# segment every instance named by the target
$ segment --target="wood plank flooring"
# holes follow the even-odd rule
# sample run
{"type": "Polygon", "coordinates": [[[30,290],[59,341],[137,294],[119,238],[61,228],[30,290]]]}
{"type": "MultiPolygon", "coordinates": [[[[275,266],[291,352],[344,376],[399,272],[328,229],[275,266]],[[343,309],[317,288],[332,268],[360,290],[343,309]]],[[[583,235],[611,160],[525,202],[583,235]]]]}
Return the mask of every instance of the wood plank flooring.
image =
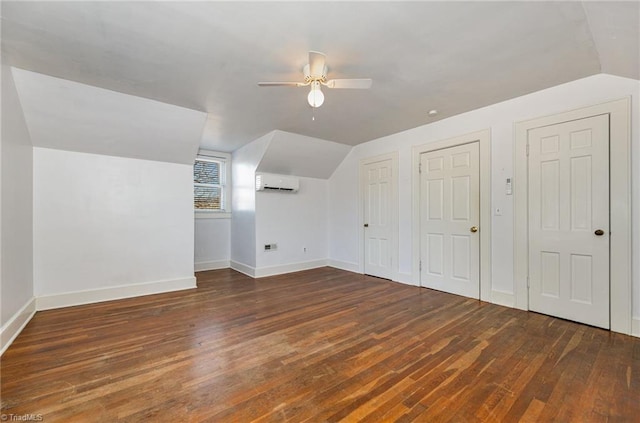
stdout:
{"type": "Polygon", "coordinates": [[[255,280],[228,269],[198,273],[198,289],[49,311],[39,312],[1,359],[2,414],[40,414],[45,422],[185,421],[190,422],[481,422],[640,422],[640,339],[553,318],[329,268],[320,269],[255,280]]]}

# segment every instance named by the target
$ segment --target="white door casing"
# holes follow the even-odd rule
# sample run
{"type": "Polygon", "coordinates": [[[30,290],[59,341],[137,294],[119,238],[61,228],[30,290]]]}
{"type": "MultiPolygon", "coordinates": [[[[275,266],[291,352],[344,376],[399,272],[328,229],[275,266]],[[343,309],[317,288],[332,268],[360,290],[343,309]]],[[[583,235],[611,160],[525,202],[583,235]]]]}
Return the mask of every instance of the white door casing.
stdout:
{"type": "Polygon", "coordinates": [[[605,114],[536,128],[529,131],[528,189],[529,199],[529,310],[609,329],[609,115],[605,114]]]}
{"type": "Polygon", "coordinates": [[[548,116],[515,123],[514,129],[515,140],[514,151],[514,284],[516,301],[515,307],[526,311],[529,307],[529,296],[527,282],[529,271],[529,243],[528,168],[527,145],[528,135],[530,131],[541,127],[605,114],[609,115],[609,195],[610,199],[609,218],[609,241],[610,319],[610,327],[612,331],[631,335],[632,325],[631,240],[631,121],[630,117],[631,101],[628,97],[609,102],[548,116]]]}
{"type": "Polygon", "coordinates": [[[397,247],[396,239],[397,221],[395,210],[397,206],[396,186],[397,174],[397,156],[392,154],[365,160],[361,162],[362,196],[363,217],[362,222],[364,240],[363,257],[363,273],[370,275],[394,280],[395,258],[397,247]]]}
{"type": "Polygon", "coordinates": [[[468,297],[479,299],[480,294],[479,275],[480,229],[479,156],[479,142],[466,144],[421,154],[420,169],[420,248],[421,265],[420,280],[422,286],[468,297]]]}

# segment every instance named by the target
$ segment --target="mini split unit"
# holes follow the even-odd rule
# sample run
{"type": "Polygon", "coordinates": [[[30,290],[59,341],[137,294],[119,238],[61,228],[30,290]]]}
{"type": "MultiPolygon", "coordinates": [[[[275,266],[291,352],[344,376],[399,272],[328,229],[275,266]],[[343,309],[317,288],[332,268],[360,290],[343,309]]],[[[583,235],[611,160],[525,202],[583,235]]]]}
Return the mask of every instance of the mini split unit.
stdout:
{"type": "Polygon", "coordinates": [[[291,176],[268,174],[258,174],[256,177],[256,191],[272,191],[297,192],[299,189],[299,179],[291,176]]]}

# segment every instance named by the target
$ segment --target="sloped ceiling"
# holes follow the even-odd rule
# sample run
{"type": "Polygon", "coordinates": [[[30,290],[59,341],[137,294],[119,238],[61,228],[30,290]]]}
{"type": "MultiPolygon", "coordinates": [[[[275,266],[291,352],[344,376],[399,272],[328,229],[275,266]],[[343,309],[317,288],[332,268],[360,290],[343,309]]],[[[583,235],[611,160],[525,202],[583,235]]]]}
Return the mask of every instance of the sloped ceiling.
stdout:
{"type": "Polygon", "coordinates": [[[601,72],[640,80],[640,2],[635,1],[627,2],[587,2],[583,4],[589,24],[589,28],[593,38],[601,65],[601,72]]]}
{"type": "Polygon", "coordinates": [[[257,172],[280,174],[325,179],[329,178],[351,149],[351,146],[282,131],[274,131],[268,147],[257,168],[257,172]]]}
{"type": "MultiPolygon", "coordinates": [[[[2,2],[2,51],[4,62],[11,66],[112,91],[207,113],[206,125],[200,140],[202,148],[231,151],[275,129],[353,145],[514,97],[601,72],[639,79],[639,2],[186,2],[2,2]],[[325,104],[314,111],[307,105],[305,88],[258,88],[257,81],[299,80],[310,49],[326,52],[330,77],[371,77],[375,81],[371,90],[327,90],[325,104]],[[439,109],[436,119],[428,117],[429,109],[439,109]]],[[[50,109],[67,109],[69,99],[90,95],[84,85],[77,85],[67,99],[54,93],[44,100],[50,109]]],[[[62,129],[50,118],[38,131],[40,141],[62,129]]],[[[43,121],[34,92],[24,113],[38,113],[38,118],[27,116],[27,122],[43,121]]],[[[128,95],[104,105],[126,111],[131,104],[128,95]]],[[[143,124],[162,128],[167,115],[159,113],[143,124]]],[[[67,138],[62,131],[53,142],[63,148],[67,138]]],[[[187,133],[202,129],[196,118],[187,133]]],[[[141,142],[137,154],[154,147],[141,142]]],[[[135,131],[122,139],[139,138],[135,131]]],[[[75,109],[77,120],[85,116],[75,109]]],[[[101,122],[108,129],[113,121],[101,122]]]]}
{"type": "Polygon", "coordinates": [[[198,149],[201,134],[207,117],[206,113],[143,98],[119,93],[95,87],[14,68],[12,71],[33,145],[39,147],[187,164],[192,164],[198,149]]]}

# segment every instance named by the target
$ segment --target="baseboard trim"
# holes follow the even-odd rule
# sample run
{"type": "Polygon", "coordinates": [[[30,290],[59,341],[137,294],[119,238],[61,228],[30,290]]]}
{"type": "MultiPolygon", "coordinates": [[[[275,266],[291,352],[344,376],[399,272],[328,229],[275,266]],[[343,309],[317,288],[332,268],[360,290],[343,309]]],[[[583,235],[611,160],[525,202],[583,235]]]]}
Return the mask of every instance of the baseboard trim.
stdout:
{"type": "Polygon", "coordinates": [[[640,318],[632,318],[632,328],[631,335],[636,337],[640,337],[640,318]]]}
{"type": "Polygon", "coordinates": [[[246,264],[234,261],[230,261],[230,268],[244,274],[253,278],[255,277],[255,268],[246,264]]]}
{"type": "Polygon", "coordinates": [[[78,291],[37,297],[36,302],[36,310],[45,310],[87,304],[141,296],[183,290],[196,288],[196,278],[193,276],[179,279],[155,281],[151,282],[127,285],[116,286],[84,291],[78,291]]]}
{"type": "Polygon", "coordinates": [[[33,296],[21,309],[17,311],[9,321],[4,324],[0,330],[0,356],[4,353],[22,331],[33,317],[36,312],[36,300],[33,296]]]}
{"type": "Polygon", "coordinates": [[[259,278],[278,275],[300,271],[323,267],[327,266],[327,259],[320,259],[322,260],[317,260],[280,265],[257,268],[255,270],[255,277],[259,278]]]}
{"type": "Polygon", "coordinates": [[[327,266],[327,259],[320,259],[322,260],[317,260],[280,265],[257,268],[239,262],[231,261],[230,266],[232,269],[244,274],[253,278],[259,278],[284,274],[327,266]]]}
{"type": "Polygon", "coordinates": [[[326,262],[328,266],[343,270],[352,272],[357,273],[361,273],[359,268],[359,264],[357,263],[347,262],[336,260],[330,259],[326,262]]]}
{"type": "Polygon", "coordinates": [[[230,260],[218,260],[216,261],[198,262],[194,264],[195,271],[197,272],[204,271],[221,269],[230,267],[230,260]]]}
{"type": "Polygon", "coordinates": [[[492,290],[491,293],[491,303],[511,308],[515,308],[515,294],[502,291],[492,290]]]}
{"type": "Polygon", "coordinates": [[[414,286],[418,287],[420,285],[418,284],[414,283],[412,274],[396,272],[392,280],[406,285],[414,286]]]}

